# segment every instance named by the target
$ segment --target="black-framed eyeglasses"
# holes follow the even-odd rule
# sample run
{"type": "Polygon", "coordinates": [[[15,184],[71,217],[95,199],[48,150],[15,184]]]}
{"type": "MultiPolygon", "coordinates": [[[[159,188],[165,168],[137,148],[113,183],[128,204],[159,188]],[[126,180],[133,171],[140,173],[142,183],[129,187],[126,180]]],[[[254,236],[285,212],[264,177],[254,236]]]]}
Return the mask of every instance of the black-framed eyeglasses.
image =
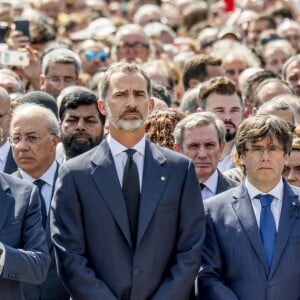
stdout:
{"type": "Polygon", "coordinates": [[[96,58],[101,61],[103,62],[106,61],[107,57],[107,54],[103,51],[95,52],[97,51],[86,51],[85,54],[85,58],[89,61],[95,60],[96,58]]]}

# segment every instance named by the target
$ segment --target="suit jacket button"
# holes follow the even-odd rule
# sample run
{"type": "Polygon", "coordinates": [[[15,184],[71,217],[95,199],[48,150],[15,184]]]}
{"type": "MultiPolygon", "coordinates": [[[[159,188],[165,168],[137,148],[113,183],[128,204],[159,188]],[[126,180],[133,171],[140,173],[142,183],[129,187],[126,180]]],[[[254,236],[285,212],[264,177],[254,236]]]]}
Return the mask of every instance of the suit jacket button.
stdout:
{"type": "Polygon", "coordinates": [[[135,267],[133,271],[134,275],[138,275],[140,273],[140,269],[136,268],[135,267]]]}
{"type": "Polygon", "coordinates": [[[273,282],[271,281],[269,282],[268,283],[268,287],[270,287],[270,289],[273,285],[273,282]]]}

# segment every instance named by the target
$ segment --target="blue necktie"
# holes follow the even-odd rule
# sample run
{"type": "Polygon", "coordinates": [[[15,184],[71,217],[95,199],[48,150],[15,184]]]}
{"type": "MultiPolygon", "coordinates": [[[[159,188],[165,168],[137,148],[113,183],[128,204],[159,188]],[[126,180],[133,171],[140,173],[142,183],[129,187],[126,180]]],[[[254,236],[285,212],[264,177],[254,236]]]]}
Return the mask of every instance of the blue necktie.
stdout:
{"type": "Polygon", "coordinates": [[[260,232],[264,248],[268,266],[270,270],[273,255],[273,251],[275,243],[277,231],[276,233],[276,227],[272,211],[271,210],[271,204],[273,200],[273,196],[268,194],[262,195],[264,194],[261,194],[256,196],[261,202],[260,226],[260,232]]]}

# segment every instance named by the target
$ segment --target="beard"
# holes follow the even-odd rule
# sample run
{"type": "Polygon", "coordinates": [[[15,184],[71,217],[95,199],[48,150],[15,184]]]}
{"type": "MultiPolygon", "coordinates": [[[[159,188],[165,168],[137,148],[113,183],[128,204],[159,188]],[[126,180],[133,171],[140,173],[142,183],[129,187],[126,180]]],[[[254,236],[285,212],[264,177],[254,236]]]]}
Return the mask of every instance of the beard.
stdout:
{"type": "Polygon", "coordinates": [[[141,112],[134,108],[132,109],[129,108],[124,111],[119,117],[113,116],[109,107],[107,105],[107,117],[110,123],[116,128],[125,131],[130,132],[134,132],[141,128],[145,123],[148,113],[144,115],[141,112]],[[129,113],[134,113],[138,114],[138,116],[130,119],[126,119],[126,114],[128,114],[129,113]]]}
{"type": "Polygon", "coordinates": [[[233,133],[232,131],[231,133],[230,129],[226,129],[225,137],[225,141],[228,142],[233,141],[231,140],[235,139],[236,135],[236,126],[233,122],[229,121],[224,121],[224,125],[229,124],[227,125],[231,125],[234,129],[233,133]]]}
{"type": "Polygon", "coordinates": [[[65,152],[66,156],[66,160],[77,156],[93,148],[99,144],[101,144],[100,143],[102,139],[103,133],[99,136],[93,139],[91,136],[84,132],[76,132],[72,134],[67,136],[62,133],[61,134],[61,141],[64,147],[65,152]],[[83,137],[87,138],[87,140],[83,142],[84,141],[78,141],[75,139],[79,137],[83,137]]]}

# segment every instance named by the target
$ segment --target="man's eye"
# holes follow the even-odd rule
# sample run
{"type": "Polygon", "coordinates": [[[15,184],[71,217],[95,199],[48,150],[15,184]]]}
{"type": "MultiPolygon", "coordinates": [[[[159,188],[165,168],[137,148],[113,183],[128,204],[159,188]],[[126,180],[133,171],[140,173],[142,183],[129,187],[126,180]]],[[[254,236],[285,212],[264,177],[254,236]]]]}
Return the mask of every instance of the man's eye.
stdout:
{"type": "Polygon", "coordinates": [[[37,142],[39,138],[38,136],[27,136],[26,138],[28,142],[33,143],[37,142]]]}

